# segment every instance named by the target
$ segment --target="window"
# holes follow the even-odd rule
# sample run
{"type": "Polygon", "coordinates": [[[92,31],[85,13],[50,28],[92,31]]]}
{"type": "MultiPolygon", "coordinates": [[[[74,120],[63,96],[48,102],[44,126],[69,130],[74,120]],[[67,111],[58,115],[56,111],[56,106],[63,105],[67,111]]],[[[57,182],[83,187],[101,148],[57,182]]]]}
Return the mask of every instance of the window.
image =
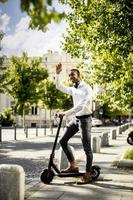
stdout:
{"type": "Polygon", "coordinates": [[[31,114],[34,115],[38,115],[39,114],[38,111],[38,107],[36,106],[32,106],[31,110],[31,114]]]}

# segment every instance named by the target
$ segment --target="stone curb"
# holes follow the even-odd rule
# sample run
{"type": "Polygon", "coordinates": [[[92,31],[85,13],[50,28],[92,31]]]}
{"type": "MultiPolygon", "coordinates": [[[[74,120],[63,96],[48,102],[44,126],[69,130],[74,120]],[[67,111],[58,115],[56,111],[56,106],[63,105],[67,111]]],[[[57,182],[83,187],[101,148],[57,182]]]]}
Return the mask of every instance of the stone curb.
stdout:
{"type": "Polygon", "coordinates": [[[118,161],[118,166],[116,167],[121,168],[133,169],[133,160],[130,160],[122,159],[118,161]]]}
{"type": "Polygon", "coordinates": [[[31,185],[25,190],[25,199],[24,197],[25,200],[29,198],[31,196],[36,192],[38,191],[45,186],[42,182],[38,181],[39,182],[34,181],[36,182],[33,181],[31,185]]]}
{"type": "Polygon", "coordinates": [[[121,175],[115,174],[116,175],[112,174],[107,175],[109,174],[104,174],[102,175],[103,177],[98,178],[97,181],[111,181],[119,183],[123,182],[124,183],[133,183],[133,180],[131,175],[129,176],[125,175],[121,175]]]}
{"type": "Polygon", "coordinates": [[[116,160],[112,162],[112,166],[115,166],[119,168],[132,169],[133,169],[133,160],[119,159],[121,160],[116,160]]]}
{"type": "Polygon", "coordinates": [[[129,148],[126,148],[121,157],[118,163],[118,167],[121,168],[133,169],[133,160],[128,159],[124,159],[125,153],[127,150],[131,149],[131,147],[127,147],[129,148]]]}

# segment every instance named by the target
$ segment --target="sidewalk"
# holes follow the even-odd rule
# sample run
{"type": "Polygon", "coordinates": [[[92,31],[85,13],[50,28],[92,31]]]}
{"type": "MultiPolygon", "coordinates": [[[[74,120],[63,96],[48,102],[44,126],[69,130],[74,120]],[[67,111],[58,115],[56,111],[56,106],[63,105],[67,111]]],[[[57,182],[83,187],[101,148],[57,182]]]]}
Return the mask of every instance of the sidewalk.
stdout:
{"type": "MultiPolygon", "coordinates": [[[[116,140],[110,140],[110,146],[105,148],[100,149],[102,153],[94,154],[94,160],[93,164],[98,164],[101,168],[101,173],[99,179],[94,182],[90,184],[82,185],[76,185],[75,182],[76,178],[63,178],[55,177],[51,184],[47,185],[40,182],[36,184],[31,182],[32,187],[27,189],[26,192],[25,199],[30,200],[69,200],[82,200],[80,199],[89,200],[129,200],[133,199],[133,171],[126,169],[127,170],[122,169],[118,169],[112,166],[112,164],[120,159],[125,149],[132,147],[127,144],[126,140],[127,136],[127,132],[117,136],[116,140]]],[[[78,155],[78,160],[80,160],[79,165],[81,171],[84,171],[84,166],[85,164],[83,159],[84,157],[83,152],[78,155]]]]}

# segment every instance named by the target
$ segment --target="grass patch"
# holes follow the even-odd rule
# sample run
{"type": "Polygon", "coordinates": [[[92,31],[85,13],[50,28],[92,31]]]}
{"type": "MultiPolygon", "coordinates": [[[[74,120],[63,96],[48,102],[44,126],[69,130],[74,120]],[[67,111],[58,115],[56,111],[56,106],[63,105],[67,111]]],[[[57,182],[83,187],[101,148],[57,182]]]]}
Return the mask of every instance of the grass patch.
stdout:
{"type": "Polygon", "coordinates": [[[126,159],[133,160],[133,148],[130,148],[126,150],[124,154],[124,159],[126,159]]]}

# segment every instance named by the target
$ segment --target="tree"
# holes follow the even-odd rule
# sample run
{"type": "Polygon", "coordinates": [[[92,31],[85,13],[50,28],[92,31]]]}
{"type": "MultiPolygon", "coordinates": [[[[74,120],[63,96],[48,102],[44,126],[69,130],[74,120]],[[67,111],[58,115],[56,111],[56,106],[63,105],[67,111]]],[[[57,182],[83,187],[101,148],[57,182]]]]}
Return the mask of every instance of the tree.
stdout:
{"type": "Polygon", "coordinates": [[[59,109],[66,110],[71,108],[72,106],[72,101],[69,95],[63,93],[57,89],[56,90],[55,82],[49,79],[47,79],[43,85],[44,85],[44,88],[41,89],[44,91],[41,91],[42,96],[42,100],[48,109],[52,110],[53,109],[59,109]]]}
{"type": "Polygon", "coordinates": [[[64,93],[63,92],[60,100],[61,101],[60,104],[60,109],[64,110],[65,111],[73,107],[72,99],[71,96],[68,95],[64,93]]]}
{"type": "Polygon", "coordinates": [[[57,89],[56,90],[55,82],[53,80],[49,79],[45,80],[44,79],[43,87],[40,88],[42,88],[41,92],[42,96],[41,99],[43,106],[44,107],[50,110],[50,114],[51,128],[52,126],[52,110],[57,109],[61,109],[63,110],[70,109],[72,105],[72,103],[71,99],[69,95],[63,93],[57,89]]]}
{"type": "Polygon", "coordinates": [[[93,84],[98,83],[102,88],[104,92],[100,98],[102,104],[107,103],[111,111],[118,110],[123,113],[127,113],[129,109],[133,108],[133,83],[132,79],[133,75],[133,67],[132,69],[133,61],[133,47],[132,43],[133,39],[133,28],[132,1],[128,0],[90,0],[86,1],[74,0],[68,0],[67,4],[71,7],[72,11],[68,16],[67,14],[67,20],[69,24],[69,28],[65,37],[64,50],[71,54],[74,57],[79,57],[86,61],[87,60],[91,60],[91,64],[88,64],[84,71],[93,72],[89,76],[91,75],[91,79],[93,84]]]}
{"type": "Polygon", "coordinates": [[[12,126],[14,121],[13,114],[12,115],[12,110],[8,108],[9,109],[6,109],[2,112],[0,112],[0,124],[3,126],[12,126]]]}
{"type": "Polygon", "coordinates": [[[0,33],[0,93],[4,93],[6,90],[6,88],[9,83],[7,79],[8,75],[7,74],[7,68],[5,64],[4,66],[4,62],[6,58],[2,53],[1,48],[1,40],[3,39],[4,35],[4,34],[1,30],[0,33]]]}
{"type": "Polygon", "coordinates": [[[42,65],[41,59],[39,58],[28,59],[28,57],[26,53],[23,53],[22,57],[21,58],[17,57],[14,56],[10,58],[10,65],[8,73],[9,73],[10,85],[8,89],[8,93],[14,98],[15,102],[16,111],[23,116],[23,125],[25,128],[25,111],[29,108],[31,104],[36,103],[39,101],[40,95],[40,87],[41,81],[47,78],[48,77],[48,73],[46,69],[42,65]]]}
{"type": "MultiPolygon", "coordinates": [[[[56,11],[54,7],[53,6],[53,1],[55,0],[20,0],[20,4],[22,12],[25,12],[30,16],[31,20],[29,26],[30,28],[34,29],[38,28],[37,29],[44,31],[46,30],[46,25],[52,21],[50,20],[53,20],[58,23],[61,19],[65,17],[65,13],[63,12],[59,13],[61,12],[56,11]]],[[[8,1],[9,0],[0,0],[0,2],[4,3],[8,1]]]]}

